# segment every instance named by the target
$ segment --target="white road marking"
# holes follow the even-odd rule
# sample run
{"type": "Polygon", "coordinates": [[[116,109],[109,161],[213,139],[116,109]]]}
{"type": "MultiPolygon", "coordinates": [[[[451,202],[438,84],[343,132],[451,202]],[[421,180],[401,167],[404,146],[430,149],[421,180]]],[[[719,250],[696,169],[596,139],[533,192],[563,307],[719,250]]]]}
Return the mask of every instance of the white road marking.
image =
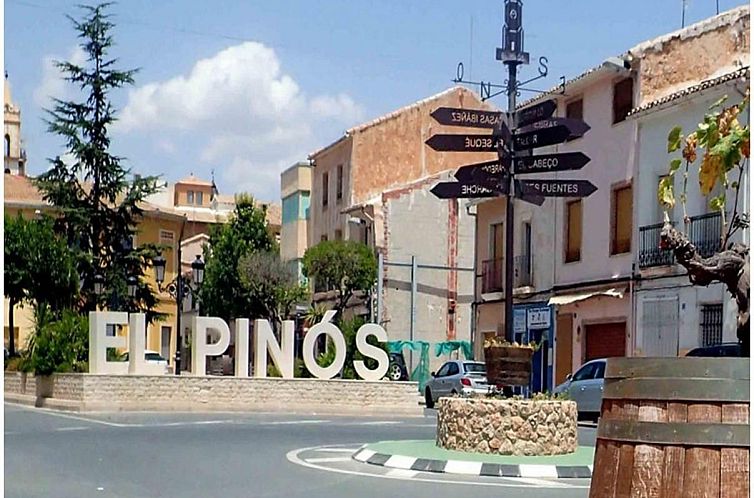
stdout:
{"type": "MultiPolygon", "coordinates": [[[[335,468],[309,463],[299,457],[299,454],[308,451],[316,451],[325,445],[290,450],[285,456],[291,463],[302,466],[319,470],[357,476],[418,482],[428,482],[438,484],[459,484],[473,486],[498,487],[531,488],[535,487],[556,488],[589,489],[589,485],[571,485],[563,484],[547,481],[538,481],[538,484],[534,485],[527,483],[523,480],[515,478],[495,478],[495,483],[489,480],[471,481],[466,481],[447,479],[441,479],[422,477],[407,477],[400,475],[374,474],[370,473],[335,468]]],[[[365,450],[362,453],[368,452],[372,450],[365,450]]]]}
{"type": "Polygon", "coordinates": [[[360,452],[354,457],[357,461],[366,462],[369,458],[375,454],[375,452],[371,450],[365,449],[360,452]]]}
{"type": "Polygon", "coordinates": [[[328,420],[295,420],[291,421],[285,421],[265,422],[259,424],[261,425],[287,425],[310,424],[317,424],[331,422],[328,420]]]}
{"type": "Polygon", "coordinates": [[[528,478],[557,478],[558,476],[556,468],[554,465],[541,465],[521,464],[519,467],[521,477],[528,478]]]}
{"type": "Polygon", "coordinates": [[[593,472],[593,467],[592,465],[588,465],[588,468],[590,472],[593,472]]]}
{"type": "Polygon", "coordinates": [[[55,429],[57,431],[76,431],[87,430],[90,428],[88,427],[79,426],[75,426],[73,427],[63,427],[55,429]]]}
{"type": "Polygon", "coordinates": [[[130,424],[126,424],[104,421],[96,419],[61,413],[47,408],[28,407],[23,405],[13,405],[16,406],[22,411],[36,412],[58,417],[82,421],[104,425],[112,427],[133,427],[134,425],[130,424]]]}
{"type": "Polygon", "coordinates": [[[384,474],[387,476],[396,476],[401,477],[410,478],[418,474],[418,472],[399,468],[395,468],[384,474]]]}
{"type": "Polygon", "coordinates": [[[483,462],[476,462],[453,460],[448,460],[444,468],[444,473],[465,474],[479,476],[483,462]]]}
{"type": "Polygon", "coordinates": [[[332,452],[336,453],[341,452],[346,453],[350,453],[352,454],[359,450],[359,448],[322,448],[314,451],[323,452],[332,452]]]}
{"type": "Polygon", "coordinates": [[[402,469],[410,469],[416,460],[416,458],[412,457],[405,456],[399,455],[392,455],[383,465],[386,467],[402,469]]]}
{"type": "Polygon", "coordinates": [[[436,426],[436,424],[403,424],[402,427],[430,427],[435,428],[436,426]]]}
{"type": "Polygon", "coordinates": [[[306,459],[307,462],[314,463],[342,462],[350,461],[353,460],[349,457],[326,457],[324,458],[310,458],[306,459]]]}
{"type": "Polygon", "coordinates": [[[375,421],[371,422],[367,422],[347,423],[341,425],[364,425],[368,426],[375,425],[373,426],[380,425],[390,425],[401,424],[401,422],[397,421],[375,421]]]}

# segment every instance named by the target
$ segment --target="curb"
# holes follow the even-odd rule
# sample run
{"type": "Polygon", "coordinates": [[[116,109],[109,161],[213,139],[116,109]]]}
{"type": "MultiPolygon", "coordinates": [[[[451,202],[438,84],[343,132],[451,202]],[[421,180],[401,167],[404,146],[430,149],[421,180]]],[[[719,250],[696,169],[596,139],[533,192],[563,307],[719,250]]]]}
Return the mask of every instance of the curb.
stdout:
{"type": "Polygon", "coordinates": [[[355,460],[364,463],[399,469],[429,472],[478,476],[517,478],[592,478],[592,465],[563,466],[559,465],[523,464],[502,464],[453,460],[444,460],[428,459],[398,455],[383,454],[367,449],[365,445],[351,456],[355,460]]]}

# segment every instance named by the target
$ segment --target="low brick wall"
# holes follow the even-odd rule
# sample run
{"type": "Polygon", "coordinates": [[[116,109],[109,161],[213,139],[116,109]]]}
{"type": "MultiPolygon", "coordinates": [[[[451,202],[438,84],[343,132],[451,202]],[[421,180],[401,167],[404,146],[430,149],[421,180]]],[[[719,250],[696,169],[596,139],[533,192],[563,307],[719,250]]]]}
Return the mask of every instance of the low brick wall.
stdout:
{"type": "Polygon", "coordinates": [[[565,401],[498,400],[487,398],[472,398],[450,397],[440,399],[438,403],[437,426],[437,445],[447,449],[472,452],[523,456],[564,454],[574,452],[577,448],[577,413],[575,401],[565,401]]]}
{"type": "MultiPolygon", "coordinates": [[[[259,378],[123,375],[56,374],[52,378],[50,399],[71,402],[81,411],[104,410],[217,411],[256,411],[260,410],[341,414],[421,415],[423,411],[416,383],[380,381],[259,378]]],[[[21,373],[5,373],[5,395],[36,395],[35,378],[29,375],[24,388],[21,373]]]]}

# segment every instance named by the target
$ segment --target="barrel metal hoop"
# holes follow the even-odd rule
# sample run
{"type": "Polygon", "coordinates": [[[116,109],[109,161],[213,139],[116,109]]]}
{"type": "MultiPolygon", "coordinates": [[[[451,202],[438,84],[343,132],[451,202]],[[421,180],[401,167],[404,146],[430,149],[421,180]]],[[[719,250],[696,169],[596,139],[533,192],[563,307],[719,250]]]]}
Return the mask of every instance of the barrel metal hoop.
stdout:
{"type": "Polygon", "coordinates": [[[606,440],[646,444],[696,446],[746,447],[750,445],[749,424],[699,423],[646,422],[627,420],[600,420],[597,437],[606,440]]]}
{"type": "Polygon", "coordinates": [[[665,358],[608,358],[605,374],[605,379],[620,378],[644,378],[648,377],[695,378],[750,379],[750,360],[746,358],[713,358],[691,357],[665,358]]]}
{"type": "Polygon", "coordinates": [[[701,402],[749,403],[749,381],[732,379],[682,378],[668,378],[658,377],[650,378],[607,379],[604,384],[603,399],[626,400],[696,401],[701,402]]]}

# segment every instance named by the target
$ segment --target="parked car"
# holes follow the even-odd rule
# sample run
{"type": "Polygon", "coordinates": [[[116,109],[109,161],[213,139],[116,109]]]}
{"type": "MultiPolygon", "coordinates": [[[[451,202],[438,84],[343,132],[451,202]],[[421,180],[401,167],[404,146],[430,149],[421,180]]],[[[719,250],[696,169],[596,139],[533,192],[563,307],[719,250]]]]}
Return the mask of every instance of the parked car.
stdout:
{"type": "Polygon", "coordinates": [[[557,386],[553,391],[554,394],[566,393],[570,399],[576,402],[578,411],[580,416],[598,419],[601,408],[602,397],[604,385],[604,376],[606,363],[606,359],[596,359],[588,362],[583,365],[573,374],[568,374],[565,382],[557,386]]]}
{"type": "Polygon", "coordinates": [[[389,353],[389,359],[390,361],[388,370],[386,376],[390,381],[405,381],[409,380],[409,376],[405,360],[403,354],[399,352],[400,353],[389,353]]]}
{"type": "Polygon", "coordinates": [[[724,343],[702,347],[695,348],[686,353],[686,357],[740,357],[740,344],[735,342],[731,342],[729,343],[724,343]]]}
{"type": "Polygon", "coordinates": [[[448,396],[456,394],[470,394],[474,393],[485,394],[489,392],[489,387],[486,376],[486,363],[461,360],[452,360],[445,363],[437,372],[431,373],[432,378],[426,384],[424,389],[426,408],[433,408],[438,399],[443,396],[448,396]]]}
{"type": "MultiPolygon", "coordinates": [[[[166,373],[169,373],[168,361],[157,352],[150,350],[145,350],[144,352],[145,360],[147,363],[159,365],[163,365],[166,373]]],[[[128,361],[129,353],[125,352],[121,357],[122,361],[128,361]]]]}

